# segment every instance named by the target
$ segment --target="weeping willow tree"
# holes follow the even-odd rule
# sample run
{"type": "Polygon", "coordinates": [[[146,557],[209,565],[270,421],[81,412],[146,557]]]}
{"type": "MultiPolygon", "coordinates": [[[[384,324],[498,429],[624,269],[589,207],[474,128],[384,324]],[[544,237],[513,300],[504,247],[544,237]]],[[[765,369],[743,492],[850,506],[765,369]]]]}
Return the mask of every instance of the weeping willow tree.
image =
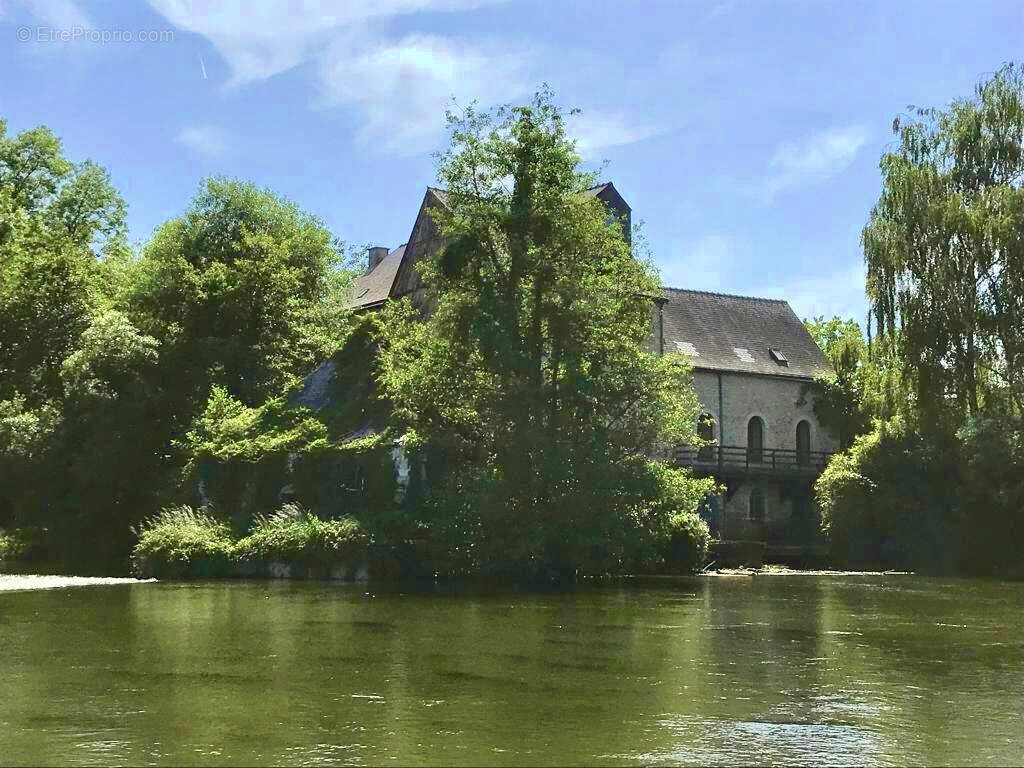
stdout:
{"type": "Polygon", "coordinates": [[[893,123],[899,146],[882,157],[883,191],[862,234],[868,277],[867,290],[876,329],[873,354],[900,372],[906,391],[896,398],[908,417],[925,424],[958,425],[982,412],[1021,415],[1024,397],[1024,68],[1009,64],[978,86],[972,99],[954,101],[946,110],[914,109],[910,118],[899,118],[893,123]]]}

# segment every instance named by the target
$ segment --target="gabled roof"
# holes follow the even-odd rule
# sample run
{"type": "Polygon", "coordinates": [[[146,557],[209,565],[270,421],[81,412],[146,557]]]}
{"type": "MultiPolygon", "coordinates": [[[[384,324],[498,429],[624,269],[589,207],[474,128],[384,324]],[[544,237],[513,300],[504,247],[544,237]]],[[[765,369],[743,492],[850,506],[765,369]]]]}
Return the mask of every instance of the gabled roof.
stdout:
{"type": "Polygon", "coordinates": [[[669,288],[662,288],[662,294],[667,300],[663,308],[664,348],[666,352],[678,352],[688,356],[695,369],[765,374],[806,379],[832,372],[829,363],[787,301],[669,288]],[[783,366],[773,358],[770,349],[778,350],[789,364],[783,366]]]}
{"type": "Polygon", "coordinates": [[[355,310],[368,308],[381,304],[389,298],[395,278],[401,265],[406,245],[402,245],[392,251],[375,266],[371,271],[354,279],[349,294],[348,308],[355,310]]]}
{"type": "MultiPolygon", "coordinates": [[[[395,283],[401,269],[407,246],[415,240],[426,210],[435,203],[448,207],[448,200],[446,190],[428,186],[408,242],[392,251],[371,271],[354,279],[350,292],[347,308],[357,311],[378,307],[394,294],[395,283]]],[[[583,194],[599,198],[617,210],[628,212],[629,207],[610,181],[584,191],[583,194]]]]}
{"type": "Polygon", "coordinates": [[[631,208],[615,187],[611,181],[602,183],[583,191],[582,195],[599,198],[614,209],[620,212],[626,212],[631,211],[631,208]]]}

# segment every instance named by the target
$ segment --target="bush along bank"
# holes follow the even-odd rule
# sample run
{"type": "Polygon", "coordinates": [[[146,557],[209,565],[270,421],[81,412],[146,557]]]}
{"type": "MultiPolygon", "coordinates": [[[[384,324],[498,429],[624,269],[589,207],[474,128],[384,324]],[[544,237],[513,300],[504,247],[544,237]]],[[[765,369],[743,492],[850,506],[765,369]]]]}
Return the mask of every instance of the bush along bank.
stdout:
{"type": "Polygon", "coordinates": [[[136,576],[177,579],[241,576],[258,577],[365,579],[367,575],[371,540],[360,524],[352,518],[322,519],[295,504],[287,504],[271,516],[257,517],[248,533],[239,539],[234,536],[228,524],[218,519],[210,508],[196,509],[186,506],[169,508],[144,522],[136,531],[138,541],[132,554],[132,569],[136,576]]]}
{"type": "MultiPolygon", "coordinates": [[[[409,552],[378,543],[359,521],[349,516],[324,519],[291,502],[269,516],[256,516],[246,534],[239,536],[210,508],[195,509],[186,505],[168,508],[148,519],[134,531],[138,539],[131,558],[132,573],[140,578],[179,579],[202,579],[240,577],[257,578],[329,579],[350,581],[449,578],[474,580],[472,572],[460,573],[444,569],[435,572],[430,566],[435,564],[421,543],[409,552]]],[[[699,570],[706,560],[711,538],[706,522],[695,513],[678,513],[670,518],[666,539],[659,548],[662,556],[639,572],[693,573],[699,570]]]]}
{"type": "Polygon", "coordinates": [[[709,527],[706,521],[695,512],[681,512],[673,515],[669,520],[670,534],[664,554],[664,568],[668,573],[679,574],[686,574],[699,571],[706,562],[712,539],[709,527]]]}

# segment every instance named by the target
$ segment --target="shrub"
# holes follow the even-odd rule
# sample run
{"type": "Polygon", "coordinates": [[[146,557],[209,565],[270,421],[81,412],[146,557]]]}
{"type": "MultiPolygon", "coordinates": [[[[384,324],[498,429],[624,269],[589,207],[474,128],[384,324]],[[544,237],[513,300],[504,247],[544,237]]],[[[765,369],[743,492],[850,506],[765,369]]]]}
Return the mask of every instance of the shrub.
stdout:
{"type": "Polygon", "coordinates": [[[956,570],[962,556],[962,543],[958,518],[962,469],[960,449],[954,437],[936,432],[923,436],[919,431],[908,429],[899,419],[888,422],[878,422],[870,433],[859,437],[847,451],[834,457],[816,483],[815,490],[822,515],[822,531],[828,536],[833,561],[842,566],[875,566],[947,571],[956,570]]]}
{"type": "Polygon", "coordinates": [[[182,578],[199,578],[227,575],[230,569],[233,546],[229,526],[215,518],[207,508],[195,509],[186,505],[164,509],[155,516],[144,521],[135,532],[138,540],[132,555],[132,571],[141,577],[148,576],[182,578]]]}
{"type": "Polygon", "coordinates": [[[668,543],[666,557],[667,566],[672,572],[693,573],[700,569],[706,560],[711,540],[710,530],[706,521],[694,512],[681,512],[671,516],[669,520],[670,537],[668,543]]]}
{"type": "Polygon", "coordinates": [[[286,504],[279,511],[268,517],[259,517],[249,535],[239,541],[235,548],[235,558],[245,561],[275,560],[300,562],[310,565],[324,564],[364,555],[370,539],[360,524],[351,517],[326,520],[321,519],[305,510],[298,504],[286,504]]]}

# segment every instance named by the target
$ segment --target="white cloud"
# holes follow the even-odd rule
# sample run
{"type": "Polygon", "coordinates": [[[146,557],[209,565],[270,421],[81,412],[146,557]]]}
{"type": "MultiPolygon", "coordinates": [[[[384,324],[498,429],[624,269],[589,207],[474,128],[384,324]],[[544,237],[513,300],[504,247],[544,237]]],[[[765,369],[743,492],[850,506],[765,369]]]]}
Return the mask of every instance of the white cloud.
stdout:
{"type": "Polygon", "coordinates": [[[819,133],[802,142],[787,142],[778,147],[769,163],[769,174],[760,187],[766,197],[770,199],[783,190],[800,185],[824,181],[846,170],[851,164],[868,139],[868,131],[862,126],[835,127],[819,133]]]}
{"type": "Polygon", "coordinates": [[[149,0],[151,6],[175,26],[207,38],[228,64],[232,72],[232,83],[236,84],[260,80],[279,74],[319,55],[337,34],[363,27],[372,22],[418,12],[447,12],[478,6],[487,0],[347,0],[340,2],[321,0],[262,0],[256,3],[245,0],[224,0],[220,3],[195,0],[149,0]]]}
{"type": "Polygon", "coordinates": [[[24,0],[23,4],[28,13],[36,20],[42,24],[55,29],[70,30],[74,27],[79,27],[85,29],[92,29],[93,25],[88,15],[72,0],[24,0]]]}
{"type": "Polygon", "coordinates": [[[838,268],[830,274],[794,277],[774,285],[755,289],[756,295],[787,300],[800,318],[811,318],[819,315],[851,317],[863,323],[867,307],[864,291],[866,273],[863,263],[859,261],[838,268]]]}
{"type": "Polygon", "coordinates": [[[757,264],[752,246],[746,241],[729,235],[710,233],[680,245],[669,259],[660,263],[662,283],[674,287],[787,300],[801,319],[819,315],[852,317],[861,322],[868,306],[864,296],[865,270],[862,260],[846,263],[826,274],[809,274],[777,275],[769,282],[763,280],[764,264],[757,264]]]}
{"type": "Polygon", "coordinates": [[[584,159],[592,159],[596,151],[605,148],[629,144],[658,135],[663,132],[660,128],[639,122],[637,116],[632,116],[622,112],[601,112],[583,111],[568,118],[567,130],[577,140],[577,151],[584,159]]]}
{"type": "Polygon", "coordinates": [[[193,126],[184,129],[178,134],[177,141],[199,154],[209,157],[220,156],[224,151],[227,145],[221,131],[211,126],[193,126]]]}
{"type": "MultiPolygon", "coordinates": [[[[454,12],[490,3],[495,0],[348,0],[344,3],[288,0],[201,2],[197,0],[149,0],[151,6],[175,26],[206,38],[229,66],[229,85],[236,86],[266,79],[308,63],[320,87],[319,105],[352,107],[361,124],[358,135],[360,143],[390,153],[415,153],[436,145],[444,130],[444,112],[453,97],[462,105],[475,100],[486,106],[525,96],[544,78],[539,66],[545,55],[530,44],[498,44],[476,39],[471,42],[447,36],[410,33],[396,38],[387,36],[387,22],[398,17],[427,12],[454,12]]],[[[621,113],[582,114],[576,130],[584,156],[600,148],[630,143],[657,132],[634,123],[621,113]]]]}
{"type": "Polygon", "coordinates": [[[325,105],[352,104],[360,110],[364,124],[359,138],[365,143],[390,152],[414,153],[433,145],[444,129],[444,112],[453,97],[462,105],[477,100],[487,104],[512,98],[528,91],[529,54],[525,49],[483,45],[470,45],[437,36],[412,35],[395,42],[366,46],[338,40],[323,56],[320,73],[325,105]]]}

